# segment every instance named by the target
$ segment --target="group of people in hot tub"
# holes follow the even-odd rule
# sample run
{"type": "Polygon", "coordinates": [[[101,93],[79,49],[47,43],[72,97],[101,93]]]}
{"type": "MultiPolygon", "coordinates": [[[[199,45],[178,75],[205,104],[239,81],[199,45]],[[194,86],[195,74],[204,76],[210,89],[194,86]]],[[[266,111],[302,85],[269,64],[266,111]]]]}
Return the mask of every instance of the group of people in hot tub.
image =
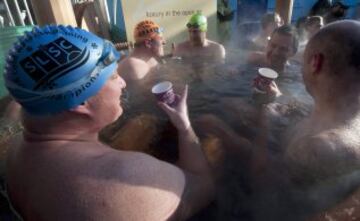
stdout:
{"type": "MultiPolygon", "coordinates": [[[[116,150],[99,141],[98,135],[103,128],[121,117],[123,110],[120,98],[127,84],[143,79],[155,67],[160,65],[158,59],[164,55],[163,46],[165,42],[161,27],[152,21],[146,20],[137,24],[134,31],[135,47],[130,55],[122,59],[112,44],[84,30],[68,26],[48,25],[25,33],[11,49],[7,58],[4,76],[8,91],[22,109],[21,120],[24,130],[9,143],[6,166],[6,194],[13,210],[21,220],[147,220],[187,220],[215,200],[220,188],[218,178],[222,176],[216,160],[207,158],[207,147],[198,137],[190,121],[187,103],[188,87],[183,88],[176,106],[158,103],[178,131],[179,158],[175,165],[160,160],[142,152],[116,150]]],[[[309,18],[306,23],[310,36],[303,51],[302,72],[305,88],[315,101],[311,114],[292,130],[284,141],[284,150],[280,157],[273,159],[260,142],[251,142],[227,126],[217,116],[207,115],[197,120],[202,133],[216,137],[216,142],[227,154],[238,158],[240,170],[249,169],[251,175],[247,181],[251,184],[250,192],[261,193],[264,188],[271,191],[276,188],[289,194],[296,192],[298,197],[290,202],[307,201],[306,206],[296,207],[304,214],[255,211],[251,216],[243,215],[243,219],[264,220],[325,220],[329,217],[341,215],[358,219],[360,194],[358,186],[358,175],[360,163],[360,22],[348,20],[335,22],[311,32],[313,25],[321,27],[321,18],[309,18]],[[267,172],[276,168],[282,173],[275,175],[267,172]],[[277,176],[283,177],[282,182],[277,183],[277,176]]],[[[287,61],[298,52],[298,38],[294,28],[283,24],[277,14],[267,14],[262,23],[263,31],[253,42],[259,45],[259,51],[249,53],[248,63],[274,69],[281,75],[286,68],[287,61]]],[[[223,62],[225,55],[224,46],[206,38],[207,18],[200,14],[194,14],[186,25],[190,39],[175,46],[172,55],[183,58],[202,57],[211,62],[223,62]]],[[[264,104],[259,113],[259,122],[266,135],[267,121],[267,108],[264,104]]],[[[266,201],[270,207],[277,199],[269,197],[266,201]]],[[[282,89],[271,87],[268,92],[282,89]]],[[[237,220],[236,213],[231,220],[237,220]]]]}

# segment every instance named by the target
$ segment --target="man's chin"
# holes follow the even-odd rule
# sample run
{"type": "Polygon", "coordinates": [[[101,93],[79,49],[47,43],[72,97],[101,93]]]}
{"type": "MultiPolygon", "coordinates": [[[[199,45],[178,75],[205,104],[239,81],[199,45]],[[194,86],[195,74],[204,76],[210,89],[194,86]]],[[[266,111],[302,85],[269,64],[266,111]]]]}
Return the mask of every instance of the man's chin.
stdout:
{"type": "Polygon", "coordinates": [[[197,39],[192,39],[191,42],[195,45],[200,45],[202,43],[201,39],[199,39],[195,38],[197,39]]]}
{"type": "Polygon", "coordinates": [[[287,62],[279,59],[274,58],[276,59],[271,59],[271,66],[277,67],[281,67],[285,65],[286,63],[287,62]]]}
{"type": "Polygon", "coordinates": [[[109,122],[109,124],[113,123],[119,119],[123,113],[123,109],[120,105],[120,107],[115,114],[114,112],[113,115],[111,122],[109,122]]]}
{"type": "Polygon", "coordinates": [[[115,116],[115,121],[119,119],[123,113],[123,109],[121,108],[120,108],[117,114],[117,116],[115,116]]]}

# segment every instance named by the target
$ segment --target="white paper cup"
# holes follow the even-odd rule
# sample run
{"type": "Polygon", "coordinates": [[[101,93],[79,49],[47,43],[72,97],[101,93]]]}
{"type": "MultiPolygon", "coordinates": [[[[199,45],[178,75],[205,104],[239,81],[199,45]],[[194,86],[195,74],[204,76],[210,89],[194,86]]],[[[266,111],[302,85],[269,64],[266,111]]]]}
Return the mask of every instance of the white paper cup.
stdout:
{"type": "Polygon", "coordinates": [[[175,104],[173,103],[176,103],[176,96],[173,90],[173,86],[171,82],[167,81],[163,81],[165,82],[161,82],[153,86],[151,91],[154,94],[158,101],[163,102],[171,106],[175,104]]]}
{"type": "Polygon", "coordinates": [[[261,75],[263,77],[274,80],[275,79],[278,77],[278,73],[272,69],[268,68],[259,68],[258,73],[259,71],[259,75],[261,75]]]}

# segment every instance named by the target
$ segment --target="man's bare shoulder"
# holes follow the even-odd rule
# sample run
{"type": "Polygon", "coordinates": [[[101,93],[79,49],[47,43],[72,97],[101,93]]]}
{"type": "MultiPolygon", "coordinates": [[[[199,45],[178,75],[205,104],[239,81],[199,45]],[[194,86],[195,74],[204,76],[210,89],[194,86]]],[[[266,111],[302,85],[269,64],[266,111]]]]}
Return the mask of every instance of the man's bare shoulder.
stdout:
{"type": "Polygon", "coordinates": [[[119,67],[123,68],[127,68],[127,69],[131,68],[135,69],[138,65],[146,65],[148,64],[144,61],[138,58],[133,57],[129,56],[131,57],[128,57],[121,61],[118,66],[119,67]]]}
{"type": "Polygon", "coordinates": [[[220,50],[224,49],[224,46],[221,44],[217,42],[210,40],[208,40],[208,42],[209,46],[216,49],[220,49],[220,50]]]}
{"type": "Polygon", "coordinates": [[[335,141],[339,140],[338,134],[334,131],[328,131],[313,135],[309,135],[302,137],[295,142],[289,147],[288,152],[292,152],[292,155],[297,155],[298,158],[304,157],[309,158],[306,160],[316,160],[322,157],[328,156],[340,149],[342,145],[335,141]]]}
{"type": "Polygon", "coordinates": [[[314,146],[317,150],[322,151],[328,151],[329,153],[333,153],[339,157],[351,155],[360,159],[360,129],[356,128],[347,127],[347,126],[340,127],[325,131],[309,138],[309,143],[314,146]],[[339,152],[344,154],[339,156],[339,152]]]}
{"type": "Polygon", "coordinates": [[[130,56],[121,61],[118,66],[118,70],[121,70],[121,73],[118,73],[123,76],[125,80],[130,79],[140,79],[142,78],[148,73],[150,69],[148,65],[144,60],[130,56]]]}
{"type": "Polygon", "coordinates": [[[209,49],[210,47],[211,51],[215,51],[213,52],[222,55],[220,56],[224,58],[225,56],[225,49],[223,45],[219,43],[214,41],[208,40],[209,45],[209,49]]]}

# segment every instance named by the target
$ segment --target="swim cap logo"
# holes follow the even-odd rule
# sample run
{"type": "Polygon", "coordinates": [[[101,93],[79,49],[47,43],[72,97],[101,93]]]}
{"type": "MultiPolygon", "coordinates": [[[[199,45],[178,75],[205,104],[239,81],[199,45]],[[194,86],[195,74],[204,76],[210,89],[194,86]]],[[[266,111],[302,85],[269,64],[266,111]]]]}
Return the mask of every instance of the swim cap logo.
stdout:
{"type": "Polygon", "coordinates": [[[54,83],[54,81],[67,74],[73,70],[81,66],[89,59],[90,53],[86,48],[82,50],[73,44],[62,37],[59,38],[45,45],[40,45],[38,50],[33,53],[28,57],[19,62],[21,66],[25,71],[36,83],[33,89],[36,90],[42,88],[51,88],[54,83]]]}

